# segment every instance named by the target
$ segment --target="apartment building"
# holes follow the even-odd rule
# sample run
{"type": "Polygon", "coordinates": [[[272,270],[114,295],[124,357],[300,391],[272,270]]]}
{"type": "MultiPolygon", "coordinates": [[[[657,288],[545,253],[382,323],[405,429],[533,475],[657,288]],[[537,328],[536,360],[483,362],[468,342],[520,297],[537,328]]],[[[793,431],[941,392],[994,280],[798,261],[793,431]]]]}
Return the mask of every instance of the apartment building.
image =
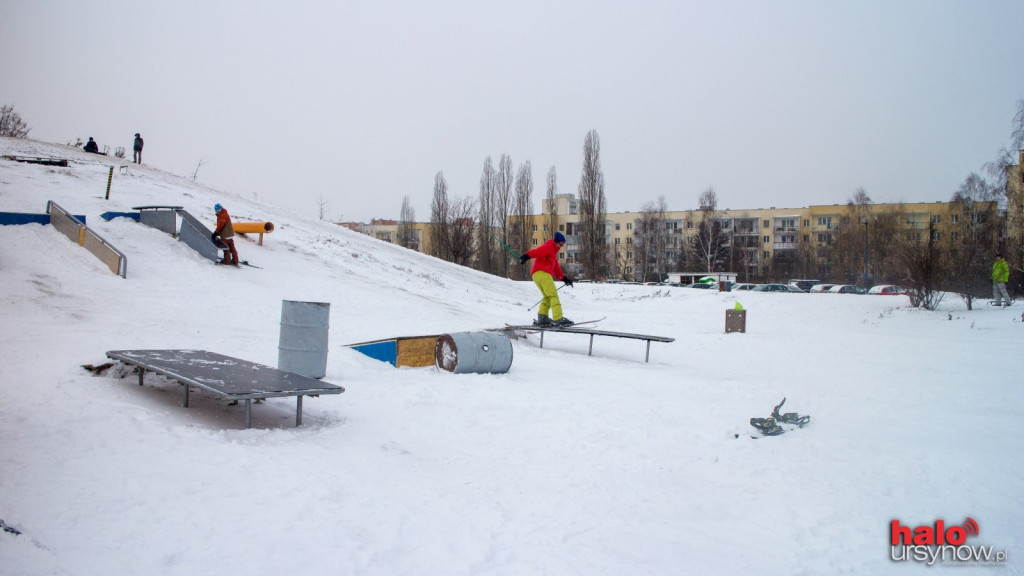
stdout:
{"type": "MultiPolygon", "coordinates": [[[[741,281],[760,278],[769,270],[782,270],[807,258],[826,260],[839,231],[863,226],[865,240],[869,243],[874,235],[894,233],[888,228],[880,228],[878,223],[887,217],[898,219],[899,233],[918,240],[956,241],[962,237],[965,225],[976,215],[966,215],[962,204],[938,201],[929,203],[812,205],[800,208],[723,209],[715,212],[714,217],[723,233],[723,250],[729,255],[721,267],[738,273],[741,281]]],[[[553,210],[546,199],[541,201],[541,213],[530,216],[528,224],[532,232],[530,246],[513,248],[526,249],[538,246],[559,231],[567,237],[566,247],[558,254],[562,265],[569,274],[586,274],[580,264],[582,247],[579,242],[580,204],[573,193],[555,196],[553,210]]],[[[612,277],[634,280],[637,270],[636,253],[638,233],[644,221],[644,213],[627,211],[605,214],[605,233],[612,277]]],[[[682,251],[693,244],[703,214],[698,210],[668,211],[659,222],[664,228],[663,259],[669,263],[677,262],[682,251]]],[[[1007,220],[1011,238],[1024,239],[1024,224],[1020,215],[1024,209],[1024,183],[1019,165],[1012,170],[1008,187],[1009,213],[1018,215],[1007,220]]],[[[346,223],[342,225],[388,242],[398,243],[399,225],[395,220],[373,220],[370,224],[346,223]]],[[[407,229],[407,247],[427,254],[431,223],[413,223],[407,229]]],[[[995,212],[995,203],[988,203],[990,212],[995,212]]]]}

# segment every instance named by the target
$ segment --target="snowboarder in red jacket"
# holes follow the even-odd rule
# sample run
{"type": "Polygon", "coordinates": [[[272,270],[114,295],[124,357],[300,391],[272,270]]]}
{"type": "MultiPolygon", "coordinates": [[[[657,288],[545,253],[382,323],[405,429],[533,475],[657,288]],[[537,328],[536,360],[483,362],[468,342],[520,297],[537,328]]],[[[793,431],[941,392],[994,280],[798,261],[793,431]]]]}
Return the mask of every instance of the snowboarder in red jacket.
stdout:
{"type": "Polygon", "coordinates": [[[219,236],[228,249],[224,251],[224,256],[220,264],[239,266],[239,261],[233,238],[234,234],[230,217],[228,212],[218,202],[214,207],[217,218],[217,223],[216,228],[211,237],[214,242],[219,236]]]}
{"type": "Polygon", "coordinates": [[[566,286],[573,286],[572,278],[563,273],[558,261],[557,255],[566,242],[565,236],[560,232],[556,232],[554,238],[550,239],[542,245],[527,252],[520,257],[520,264],[524,264],[533,257],[534,261],[531,272],[532,279],[540,291],[543,297],[540,305],[538,317],[534,324],[538,326],[571,326],[574,322],[563,316],[562,308],[554,281],[559,280],[563,281],[566,286]],[[550,310],[551,316],[547,316],[550,310]]]}

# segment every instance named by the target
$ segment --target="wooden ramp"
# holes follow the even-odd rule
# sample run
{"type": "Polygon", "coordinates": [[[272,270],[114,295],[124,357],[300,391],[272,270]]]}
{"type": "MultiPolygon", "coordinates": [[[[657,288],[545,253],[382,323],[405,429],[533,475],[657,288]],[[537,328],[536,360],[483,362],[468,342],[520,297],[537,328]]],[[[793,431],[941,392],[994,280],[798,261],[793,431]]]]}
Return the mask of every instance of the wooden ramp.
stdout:
{"type": "Polygon", "coordinates": [[[390,363],[396,367],[423,367],[435,365],[435,350],[438,339],[441,335],[428,335],[422,336],[398,337],[346,345],[351,348],[375,359],[390,363]]]}

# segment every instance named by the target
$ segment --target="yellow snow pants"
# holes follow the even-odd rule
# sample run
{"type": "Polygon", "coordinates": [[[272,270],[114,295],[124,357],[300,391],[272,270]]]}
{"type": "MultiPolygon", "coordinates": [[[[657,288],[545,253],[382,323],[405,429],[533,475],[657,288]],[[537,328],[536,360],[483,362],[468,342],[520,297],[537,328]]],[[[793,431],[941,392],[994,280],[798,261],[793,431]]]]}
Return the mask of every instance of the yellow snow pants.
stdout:
{"type": "Polygon", "coordinates": [[[532,279],[539,289],[543,297],[538,312],[540,316],[547,315],[551,310],[551,318],[553,322],[561,319],[563,315],[558,293],[553,278],[549,273],[542,271],[538,271],[532,274],[532,279]]]}

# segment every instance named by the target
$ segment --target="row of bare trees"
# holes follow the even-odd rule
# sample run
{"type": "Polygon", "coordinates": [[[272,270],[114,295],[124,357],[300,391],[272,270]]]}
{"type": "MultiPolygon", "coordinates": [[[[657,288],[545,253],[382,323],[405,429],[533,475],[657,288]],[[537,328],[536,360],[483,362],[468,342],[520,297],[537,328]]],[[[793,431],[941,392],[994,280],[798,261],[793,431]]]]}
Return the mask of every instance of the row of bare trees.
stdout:
{"type": "MultiPolygon", "coordinates": [[[[502,153],[496,167],[490,155],[485,159],[479,183],[478,198],[449,199],[447,183],[442,172],[436,175],[431,205],[429,251],[431,255],[501,276],[522,279],[528,278],[528,269],[521,267],[511,251],[524,252],[530,248],[534,230],[534,186],[531,161],[527,160],[514,171],[511,156],[502,153]]],[[[574,234],[579,254],[577,266],[592,275],[604,275],[608,272],[605,222],[606,218],[604,180],[600,165],[600,144],[597,132],[592,129],[586,136],[584,144],[584,163],[579,187],[580,201],[580,223],[575,230],[566,230],[567,235],[574,234]]],[[[553,165],[546,174],[545,221],[549,236],[555,233],[558,220],[556,197],[558,193],[557,172],[553,165]]],[[[406,197],[403,201],[402,215],[399,224],[399,241],[405,246],[406,230],[411,230],[414,215],[406,197]]]]}

